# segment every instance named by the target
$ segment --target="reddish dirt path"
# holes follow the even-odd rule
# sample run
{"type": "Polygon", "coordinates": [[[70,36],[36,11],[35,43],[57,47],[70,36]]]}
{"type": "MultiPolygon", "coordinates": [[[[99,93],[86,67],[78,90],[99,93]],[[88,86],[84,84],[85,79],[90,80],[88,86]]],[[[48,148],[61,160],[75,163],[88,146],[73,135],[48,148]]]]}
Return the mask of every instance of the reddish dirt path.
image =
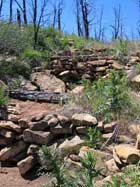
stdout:
{"type": "Polygon", "coordinates": [[[14,167],[15,168],[3,168],[1,173],[0,171],[0,187],[43,187],[43,184],[45,184],[47,179],[47,177],[43,176],[36,178],[32,178],[34,177],[30,176],[29,179],[26,179],[22,177],[21,176],[19,173],[18,168],[14,167]]]}
{"type": "Polygon", "coordinates": [[[53,112],[54,112],[58,109],[61,108],[60,105],[56,104],[42,103],[33,102],[29,101],[25,101],[11,100],[11,103],[17,104],[20,112],[21,112],[21,117],[29,118],[29,119],[34,116],[37,116],[41,114],[47,114],[53,112]]]}
{"type": "MultiPolygon", "coordinates": [[[[46,176],[36,177],[36,179],[32,172],[26,179],[22,177],[19,173],[18,168],[14,167],[9,168],[5,167],[1,169],[0,170],[0,187],[41,187],[46,183],[47,179],[47,177],[46,176]]],[[[59,105],[53,104],[43,103],[39,103],[27,101],[26,102],[22,101],[14,100],[9,101],[13,104],[17,104],[20,112],[21,113],[21,117],[30,119],[34,116],[37,116],[41,114],[47,114],[53,112],[58,109],[61,108],[59,105]]]]}

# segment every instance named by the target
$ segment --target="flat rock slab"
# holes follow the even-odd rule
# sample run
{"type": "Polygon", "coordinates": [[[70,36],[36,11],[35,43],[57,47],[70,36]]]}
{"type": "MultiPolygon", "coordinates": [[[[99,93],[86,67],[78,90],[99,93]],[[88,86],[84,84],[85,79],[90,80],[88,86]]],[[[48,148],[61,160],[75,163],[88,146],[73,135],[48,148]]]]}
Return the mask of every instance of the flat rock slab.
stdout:
{"type": "Polygon", "coordinates": [[[98,123],[96,118],[89,114],[83,113],[79,114],[74,114],[72,117],[72,121],[73,125],[78,126],[94,126],[98,124],[96,123],[98,123]]]}
{"type": "Polygon", "coordinates": [[[14,157],[21,152],[26,149],[27,145],[22,141],[20,141],[16,143],[10,147],[6,147],[0,151],[0,161],[4,161],[9,160],[9,159],[14,157]]]}
{"type": "Polygon", "coordinates": [[[28,157],[24,159],[17,163],[17,166],[21,175],[25,175],[28,171],[32,169],[35,163],[34,162],[34,157],[32,156],[28,156],[28,157]]]}
{"type": "Polygon", "coordinates": [[[49,132],[37,131],[33,131],[29,129],[26,129],[23,134],[23,138],[25,142],[38,144],[43,145],[43,144],[45,145],[49,143],[50,143],[51,139],[52,141],[53,135],[49,132]]]}
{"type": "Polygon", "coordinates": [[[0,129],[7,129],[17,133],[22,133],[22,131],[21,127],[17,125],[10,121],[1,121],[0,124],[0,129]]]}

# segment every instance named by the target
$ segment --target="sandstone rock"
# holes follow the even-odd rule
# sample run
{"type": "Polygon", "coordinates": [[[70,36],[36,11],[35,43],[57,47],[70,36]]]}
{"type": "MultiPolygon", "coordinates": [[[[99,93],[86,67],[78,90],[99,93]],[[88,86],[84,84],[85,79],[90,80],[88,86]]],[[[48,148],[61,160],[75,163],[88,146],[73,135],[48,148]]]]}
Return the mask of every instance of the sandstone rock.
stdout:
{"type": "Polygon", "coordinates": [[[130,124],[128,128],[131,133],[131,134],[135,135],[140,134],[140,123],[136,124],[130,124]]]}
{"type": "Polygon", "coordinates": [[[30,122],[29,125],[31,130],[36,131],[42,131],[46,130],[49,126],[47,122],[43,120],[42,121],[34,122],[30,122]]]}
{"type": "Polygon", "coordinates": [[[8,116],[8,120],[14,122],[14,123],[18,123],[18,121],[20,118],[20,116],[18,115],[9,114],[8,116]]]}
{"type": "Polygon", "coordinates": [[[9,162],[16,163],[20,161],[26,157],[27,155],[26,151],[28,150],[25,150],[21,152],[8,160],[11,161],[9,162]]]}
{"type": "Polygon", "coordinates": [[[62,155],[65,155],[71,153],[78,153],[80,148],[85,144],[84,141],[85,140],[83,140],[78,136],[76,136],[71,139],[70,140],[66,139],[63,143],[59,145],[58,149],[61,151],[62,155]]]}
{"type": "Polygon", "coordinates": [[[1,129],[0,131],[0,135],[4,137],[5,138],[9,139],[13,139],[14,137],[14,133],[5,129],[1,129]]]}
{"type": "Polygon", "coordinates": [[[104,132],[107,133],[112,133],[117,125],[119,123],[115,122],[110,122],[112,123],[106,124],[104,126],[104,132]]]}
{"type": "Polygon", "coordinates": [[[64,82],[52,75],[50,75],[50,73],[46,71],[47,72],[41,72],[33,73],[31,76],[32,83],[33,82],[42,90],[47,90],[49,92],[58,92],[60,93],[65,92],[65,86],[64,82]]]}
{"type": "Polygon", "coordinates": [[[29,127],[29,123],[28,119],[22,119],[24,118],[20,119],[19,120],[18,122],[20,127],[24,129],[28,128],[29,127]]]}
{"type": "Polygon", "coordinates": [[[137,136],[136,149],[139,149],[140,151],[140,134],[138,135],[137,136]]]}
{"type": "Polygon", "coordinates": [[[81,127],[76,127],[76,132],[81,135],[86,135],[87,133],[87,128],[84,126],[79,126],[81,127]]]}
{"type": "Polygon", "coordinates": [[[71,92],[73,95],[80,96],[82,95],[84,90],[84,86],[78,86],[71,91],[71,92]]]}
{"type": "Polygon", "coordinates": [[[5,161],[10,159],[11,158],[12,158],[21,152],[26,149],[27,145],[22,141],[20,141],[14,144],[10,147],[6,147],[0,151],[0,161],[5,161]]]}
{"type": "Polygon", "coordinates": [[[140,84],[140,75],[137,75],[131,79],[131,81],[133,85],[131,86],[134,86],[138,88],[139,88],[140,84]]]}
{"type": "Polygon", "coordinates": [[[129,143],[130,144],[135,142],[135,140],[125,135],[119,135],[117,139],[118,142],[121,143],[126,143],[124,144],[128,143],[127,144],[129,143]]]}
{"type": "Polygon", "coordinates": [[[21,87],[25,90],[30,91],[36,91],[37,89],[37,87],[33,85],[30,81],[26,81],[24,85],[21,87]]]}
{"type": "Polygon", "coordinates": [[[72,123],[76,126],[93,126],[97,125],[97,119],[91,115],[89,114],[81,113],[83,114],[74,114],[72,117],[72,123]]]}
{"type": "Polygon", "coordinates": [[[119,170],[119,169],[115,161],[113,160],[115,159],[113,159],[106,161],[105,164],[108,170],[108,171],[113,172],[118,172],[119,170]]]}
{"type": "Polygon", "coordinates": [[[58,118],[55,117],[51,118],[48,122],[48,126],[51,127],[55,127],[58,123],[59,122],[58,118]]]}
{"type": "Polygon", "coordinates": [[[17,109],[12,107],[8,107],[8,113],[11,114],[16,115],[20,115],[19,109],[18,111],[17,109]]]}
{"type": "Polygon", "coordinates": [[[68,127],[62,127],[61,125],[57,125],[57,126],[50,128],[50,130],[53,134],[57,135],[61,135],[72,134],[72,126],[68,127]]]}
{"type": "Polygon", "coordinates": [[[101,122],[98,122],[97,128],[99,131],[103,131],[104,129],[104,125],[103,121],[99,121],[101,122]]]}
{"type": "Polygon", "coordinates": [[[17,133],[21,133],[22,131],[21,127],[17,125],[10,121],[1,121],[0,124],[0,129],[7,129],[17,133]]]}
{"type": "Polygon", "coordinates": [[[70,121],[71,120],[67,117],[60,115],[58,115],[57,118],[58,119],[60,124],[62,125],[60,126],[65,126],[69,125],[70,121]]]}
{"type": "Polygon", "coordinates": [[[109,139],[111,140],[112,139],[114,134],[112,133],[106,133],[108,134],[103,134],[102,137],[105,141],[109,139]]]}
{"type": "Polygon", "coordinates": [[[32,169],[34,165],[34,157],[33,156],[29,156],[23,160],[21,160],[21,161],[17,163],[17,166],[21,175],[25,175],[28,171],[32,169]]]}
{"type": "Polygon", "coordinates": [[[114,61],[112,65],[112,67],[116,70],[122,70],[123,68],[123,66],[116,61],[114,61]]]}
{"type": "Polygon", "coordinates": [[[122,162],[130,164],[134,164],[138,162],[140,159],[140,150],[139,150],[132,146],[127,144],[121,144],[119,145],[114,147],[114,149],[117,155],[122,162]]]}
{"type": "Polygon", "coordinates": [[[80,162],[80,157],[78,155],[74,154],[70,154],[69,157],[72,161],[79,162],[80,162]]]}
{"type": "Polygon", "coordinates": [[[50,141],[51,141],[53,137],[51,133],[49,132],[37,131],[33,131],[29,129],[26,129],[23,134],[23,138],[25,142],[38,144],[42,144],[41,145],[50,143],[50,141]]]}
{"type": "Polygon", "coordinates": [[[31,120],[33,122],[37,122],[43,120],[45,116],[46,115],[42,113],[40,114],[36,115],[38,116],[33,116],[31,120]]]}

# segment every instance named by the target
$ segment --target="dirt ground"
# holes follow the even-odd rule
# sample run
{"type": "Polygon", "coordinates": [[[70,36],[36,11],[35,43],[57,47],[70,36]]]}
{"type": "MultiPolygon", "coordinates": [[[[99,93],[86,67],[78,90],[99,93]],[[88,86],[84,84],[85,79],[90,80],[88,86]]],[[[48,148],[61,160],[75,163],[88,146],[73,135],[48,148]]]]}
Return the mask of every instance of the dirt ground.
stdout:
{"type": "Polygon", "coordinates": [[[18,107],[17,107],[19,110],[21,114],[21,117],[24,118],[24,117],[29,119],[33,117],[33,116],[37,116],[41,114],[46,114],[46,115],[52,112],[54,112],[58,109],[62,107],[61,106],[57,104],[41,103],[33,102],[29,101],[25,101],[11,100],[12,105],[13,104],[17,104],[18,107]]]}
{"type": "Polygon", "coordinates": [[[19,173],[18,168],[14,167],[10,168],[2,168],[0,171],[0,187],[43,187],[43,184],[45,184],[47,180],[47,177],[46,176],[42,176],[38,177],[33,174],[33,173],[27,176],[26,177],[26,178],[21,177],[21,175],[19,173]]]}

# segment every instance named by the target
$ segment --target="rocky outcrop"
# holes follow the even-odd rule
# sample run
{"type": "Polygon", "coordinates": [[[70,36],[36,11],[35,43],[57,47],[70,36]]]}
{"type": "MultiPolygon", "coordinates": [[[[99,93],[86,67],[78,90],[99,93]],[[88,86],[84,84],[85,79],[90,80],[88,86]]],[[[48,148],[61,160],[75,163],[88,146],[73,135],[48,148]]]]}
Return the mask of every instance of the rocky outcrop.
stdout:
{"type": "Polygon", "coordinates": [[[53,75],[49,74],[51,73],[47,71],[43,72],[41,72],[33,73],[31,76],[31,80],[40,90],[47,91],[51,93],[64,93],[66,88],[65,89],[65,85],[64,82],[57,78],[53,75]]]}

